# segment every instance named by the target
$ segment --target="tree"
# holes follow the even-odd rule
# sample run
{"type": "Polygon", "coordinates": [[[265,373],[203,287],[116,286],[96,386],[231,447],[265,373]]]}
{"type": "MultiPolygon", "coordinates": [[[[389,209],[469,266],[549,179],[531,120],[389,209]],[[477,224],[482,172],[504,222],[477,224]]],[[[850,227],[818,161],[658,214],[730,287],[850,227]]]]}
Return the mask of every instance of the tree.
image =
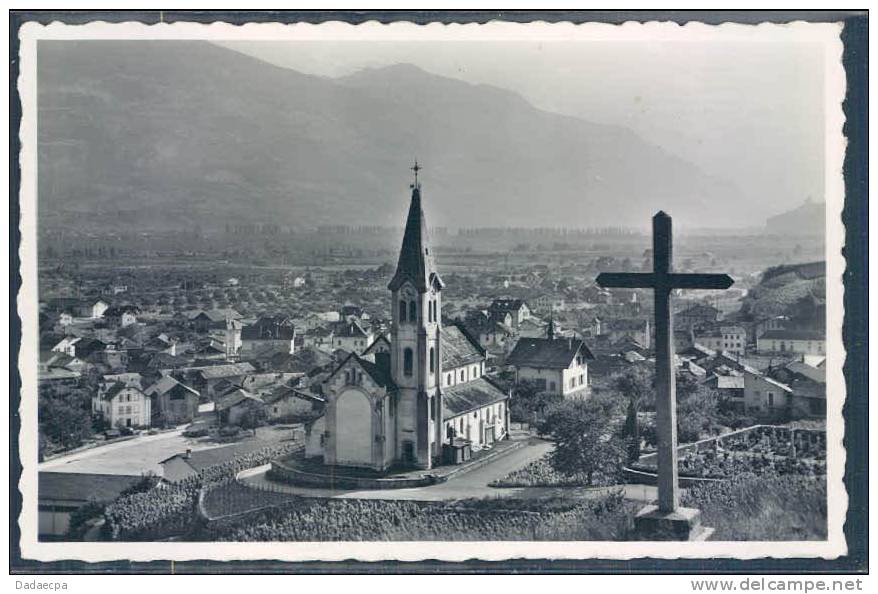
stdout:
{"type": "Polygon", "coordinates": [[[611,377],[610,384],[614,390],[625,397],[627,401],[626,419],[623,433],[626,441],[627,458],[630,463],[640,458],[641,434],[637,415],[642,403],[648,399],[654,404],[654,381],[653,374],[644,366],[633,366],[611,377]]]}
{"type": "Polygon", "coordinates": [[[555,442],[555,448],[550,455],[550,462],[556,471],[567,475],[581,473],[586,475],[588,485],[593,485],[595,474],[614,479],[621,469],[624,456],[624,448],[612,430],[614,405],[610,399],[595,398],[589,399],[566,400],[552,409],[542,424],[542,431],[550,436],[555,442]]]}

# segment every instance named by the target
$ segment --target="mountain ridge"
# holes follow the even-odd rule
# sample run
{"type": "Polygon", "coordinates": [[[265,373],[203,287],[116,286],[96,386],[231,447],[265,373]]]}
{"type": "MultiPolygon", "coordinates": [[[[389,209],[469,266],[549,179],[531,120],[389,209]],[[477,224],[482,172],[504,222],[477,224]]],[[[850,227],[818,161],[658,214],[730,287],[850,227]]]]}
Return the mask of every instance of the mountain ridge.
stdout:
{"type": "Polygon", "coordinates": [[[409,163],[416,157],[424,164],[425,209],[433,226],[642,226],[656,209],[664,208],[684,222],[701,222],[706,215],[732,220],[724,203],[736,196],[732,184],[711,178],[686,161],[642,140],[630,130],[539,110],[518,94],[492,85],[476,85],[430,74],[411,64],[360,71],[335,79],[305,74],[205,42],[40,42],[38,66],[40,205],[48,224],[63,223],[62,212],[130,212],[143,228],[202,226],[220,228],[231,220],[276,222],[292,226],[331,224],[398,224],[406,206],[409,163]]]}

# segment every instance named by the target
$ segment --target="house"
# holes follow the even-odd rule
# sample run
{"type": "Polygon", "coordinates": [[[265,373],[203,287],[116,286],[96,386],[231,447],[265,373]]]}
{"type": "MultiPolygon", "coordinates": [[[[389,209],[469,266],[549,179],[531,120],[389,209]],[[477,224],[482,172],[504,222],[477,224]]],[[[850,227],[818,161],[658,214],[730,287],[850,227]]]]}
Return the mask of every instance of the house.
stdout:
{"type": "Polygon", "coordinates": [[[244,357],[255,352],[264,353],[268,350],[291,354],[295,351],[296,330],[290,318],[285,316],[266,316],[260,316],[253,324],[242,326],[240,334],[241,343],[239,356],[244,357]]]}
{"type": "Polygon", "coordinates": [[[797,418],[802,417],[825,418],[826,410],[826,387],[825,368],[812,366],[804,362],[793,361],[782,367],[771,369],[768,374],[774,379],[792,388],[791,415],[797,418]]]}
{"type": "Polygon", "coordinates": [[[106,310],[110,307],[109,303],[101,299],[84,302],[79,304],[76,313],[81,317],[95,319],[99,319],[103,317],[106,310]]]}
{"type": "Polygon", "coordinates": [[[200,397],[198,392],[182,383],[170,375],[160,376],[157,381],[145,389],[144,393],[152,399],[152,410],[153,418],[161,422],[153,424],[176,425],[192,422],[197,415],[200,397]]]}
{"type": "Polygon", "coordinates": [[[111,306],[104,311],[103,317],[109,327],[116,328],[124,328],[136,323],[139,310],[136,306],[125,305],[123,306],[111,306]]]}
{"type": "Polygon", "coordinates": [[[334,331],[332,327],[322,326],[317,326],[306,331],[303,338],[303,346],[308,347],[315,348],[327,353],[333,352],[333,341],[334,331]]]}
{"type": "Polygon", "coordinates": [[[211,400],[215,400],[217,393],[217,389],[222,382],[226,385],[239,384],[244,376],[254,373],[255,369],[249,362],[241,362],[181,369],[185,377],[191,377],[192,381],[186,383],[211,400]]]}
{"type": "Polygon", "coordinates": [[[220,425],[255,425],[265,410],[265,404],[261,398],[240,387],[232,387],[232,389],[218,397],[215,401],[215,411],[220,425]]]}
{"type": "Polygon", "coordinates": [[[544,293],[530,300],[533,308],[533,312],[547,316],[555,312],[564,311],[566,304],[564,297],[550,293],[544,293]]]}
{"type": "Polygon", "coordinates": [[[107,503],[116,499],[122,492],[138,483],[144,477],[132,475],[122,475],[39,471],[37,488],[38,508],[38,540],[62,540],[68,532],[71,516],[76,510],[89,503],[107,503]]]}
{"type": "Polygon", "coordinates": [[[723,350],[735,354],[743,356],[746,352],[747,340],[747,333],[745,328],[737,325],[722,325],[700,330],[693,330],[695,341],[705,347],[719,351],[723,350]]]}
{"type": "Polygon", "coordinates": [[[770,417],[788,413],[791,404],[792,388],[765,375],[752,368],[746,367],[742,373],[744,380],[744,411],[749,414],[755,414],[766,417],[770,417]]]}
{"type": "Polygon", "coordinates": [[[357,320],[346,322],[341,322],[336,325],[333,332],[332,342],[333,350],[341,349],[349,353],[352,352],[361,353],[372,343],[373,339],[371,332],[364,329],[357,320]]]}
{"type": "Polygon", "coordinates": [[[52,348],[52,351],[63,353],[69,356],[84,360],[95,353],[98,353],[106,349],[107,345],[99,340],[87,337],[68,336],[63,339],[52,348]]]}
{"type": "Polygon", "coordinates": [[[310,389],[284,385],[277,388],[262,398],[265,404],[268,420],[273,421],[298,422],[309,421],[322,415],[324,410],[325,400],[322,396],[315,394],[310,389]]]}
{"type": "Polygon", "coordinates": [[[196,310],[182,314],[182,321],[197,332],[206,332],[212,329],[226,329],[229,321],[241,320],[243,316],[233,309],[215,309],[213,310],[196,310]]]}
{"type": "Polygon", "coordinates": [[[769,330],[757,338],[757,351],[764,353],[776,352],[785,353],[796,353],[810,355],[826,355],[826,337],[823,331],[803,329],[785,329],[783,330],[769,330]]]}
{"type": "Polygon", "coordinates": [[[753,326],[754,339],[757,339],[763,336],[767,331],[778,330],[783,330],[789,322],[789,318],[786,316],[771,316],[757,321],[753,326]]]}
{"type": "Polygon", "coordinates": [[[533,338],[544,337],[546,333],[547,324],[538,318],[531,316],[526,319],[522,320],[515,329],[516,336],[527,338],[533,338]]]}
{"type": "Polygon", "coordinates": [[[548,338],[520,338],[513,350],[507,358],[506,364],[515,367],[515,383],[531,382],[536,384],[541,391],[566,397],[583,396],[587,395],[589,382],[587,361],[595,358],[582,340],[569,338],[555,338],[550,328],[548,338]]]}
{"type": "Polygon", "coordinates": [[[362,319],[365,313],[362,307],[348,304],[341,307],[339,314],[341,320],[349,322],[362,319]]]}
{"type": "Polygon", "coordinates": [[[733,409],[740,413],[745,413],[745,378],[741,373],[727,369],[725,373],[713,373],[709,375],[703,383],[710,388],[717,392],[718,395],[726,399],[733,409]]]}
{"type": "Polygon", "coordinates": [[[162,468],[162,480],[170,483],[176,483],[195,476],[207,469],[225,464],[236,458],[264,449],[267,444],[261,440],[250,440],[224,446],[201,449],[188,449],[184,452],[175,454],[159,462],[162,468]]]}
{"type": "Polygon", "coordinates": [[[642,346],[647,349],[651,348],[651,326],[648,318],[616,318],[618,319],[607,320],[600,323],[600,328],[602,335],[609,336],[609,343],[616,343],[623,339],[630,338],[642,346]]]}
{"type": "Polygon", "coordinates": [[[92,410],[94,414],[100,416],[112,427],[149,427],[151,423],[151,400],[142,390],[142,377],[136,373],[128,373],[105,377],[92,401],[92,410]]]}
{"type": "Polygon", "coordinates": [[[704,304],[692,304],[684,309],[674,313],[674,326],[681,329],[693,329],[705,325],[711,325],[721,320],[722,312],[718,309],[712,306],[704,304]]]}
{"type": "Polygon", "coordinates": [[[493,300],[488,309],[489,315],[493,316],[503,316],[507,313],[511,315],[510,325],[514,328],[518,329],[519,324],[525,320],[529,319],[531,315],[531,311],[526,302],[521,299],[502,298],[493,300]]]}

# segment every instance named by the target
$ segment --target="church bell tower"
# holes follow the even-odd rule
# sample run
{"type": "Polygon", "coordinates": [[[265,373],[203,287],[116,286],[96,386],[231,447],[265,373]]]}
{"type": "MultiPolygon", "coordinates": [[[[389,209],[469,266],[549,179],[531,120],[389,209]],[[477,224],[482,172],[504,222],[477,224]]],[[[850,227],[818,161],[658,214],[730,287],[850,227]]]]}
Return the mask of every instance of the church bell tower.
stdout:
{"type": "Polygon", "coordinates": [[[440,384],[441,372],[441,291],[444,285],[436,271],[421,203],[421,187],[417,177],[421,168],[416,161],[413,168],[415,182],[411,184],[412,194],[396,273],[387,287],[391,292],[392,325],[391,332],[391,373],[397,387],[395,457],[401,464],[430,469],[441,454],[441,412],[442,408],[440,384]]]}

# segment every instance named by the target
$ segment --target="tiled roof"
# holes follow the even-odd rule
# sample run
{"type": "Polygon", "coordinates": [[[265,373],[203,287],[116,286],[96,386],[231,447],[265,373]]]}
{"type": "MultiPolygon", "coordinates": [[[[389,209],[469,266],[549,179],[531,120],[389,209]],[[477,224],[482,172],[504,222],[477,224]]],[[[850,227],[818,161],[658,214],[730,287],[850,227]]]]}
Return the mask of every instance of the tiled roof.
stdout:
{"type": "Polygon", "coordinates": [[[508,395],[483,376],[465,383],[443,389],[442,393],[443,419],[469,412],[487,405],[508,399],[508,395]]]}
{"type": "Polygon", "coordinates": [[[249,362],[228,364],[189,369],[193,371],[200,373],[204,379],[214,379],[223,378],[247,374],[255,371],[255,369],[249,362]]]}
{"type": "Polygon", "coordinates": [[[498,312],[513,311],[517,311],[527,304],[521,299],[494,299],[489,308],[490,311],[498,312]]]}
{"type": "Polygon", "coordinates": [[[241,331],[241,338],[244,340],[292,340],[295,336],[295,327],[284,318],[280,316],[262,316],[251,325],[244,326],[241,331]]]}
{"type": "Polygon", "coordinates": [[[761,339],[790,340],[825,341],[825,332],[814,330],[791,330],[769,330],[762,335],[761,339]]]}
{"type": "Polygon", "coordinates": [[[228,409],[244,401],[249,400],[260,403],[263,401],[258,396],[253,394],[242,388],[237,388],[223,395],[216,400],[215,405],[215,410],[220,411],[228,409]]]}
{"type": "Polygon", "coordinates": [[[541,338],[523,338],[519,339],[514,349],[506,360],[507,364],[519,367],[529,367],[563,369],[568,367],[580,351],[585,358],[594,359],[593,355],[583,341],[576,339],[559,339],[553,340],[541,338]]]}
{"type": "Polygon", "coordinates": [[[108,502],[117,498],[122,491],[141,480],[142,476],[54,472],[39,471],[38,476],[38,498],[42,501],[52,500],[86,502],[91,501],[108,502]]]}
{"type": "Polygon", "coordinates": [[[826,384],[825,368],[819,368],[811,366],[801,362],[791,362],[786,367],[787,370],[794,374],[799,375],[811,381],[826,384]]]}
{"type": "Polygon", "coordinates": [[[162,464],[174,458],[183,458],[196,472],[225,463],[233,459],[237,456],[245,455],[262,449],[269,445],[264,441],[255,439],[226,446],[204,449],[195,450],[189,453],[188,459],[185,454],[177,454],[159,462],[162,464]]]}
{"type": "Polygon", "coordinates": [[[352,338],[365,338],[369,335],[357,321],[340,323],[336,326],[335,337],[352,338]]]}
{"type": "Polygon", "coordinates": [[[485,359],[485,352],[476,340],[458,323],[442,327],[441,336],[441,360],[443,369],[453,369],[465,365],[480,362],[485,359]]]}

